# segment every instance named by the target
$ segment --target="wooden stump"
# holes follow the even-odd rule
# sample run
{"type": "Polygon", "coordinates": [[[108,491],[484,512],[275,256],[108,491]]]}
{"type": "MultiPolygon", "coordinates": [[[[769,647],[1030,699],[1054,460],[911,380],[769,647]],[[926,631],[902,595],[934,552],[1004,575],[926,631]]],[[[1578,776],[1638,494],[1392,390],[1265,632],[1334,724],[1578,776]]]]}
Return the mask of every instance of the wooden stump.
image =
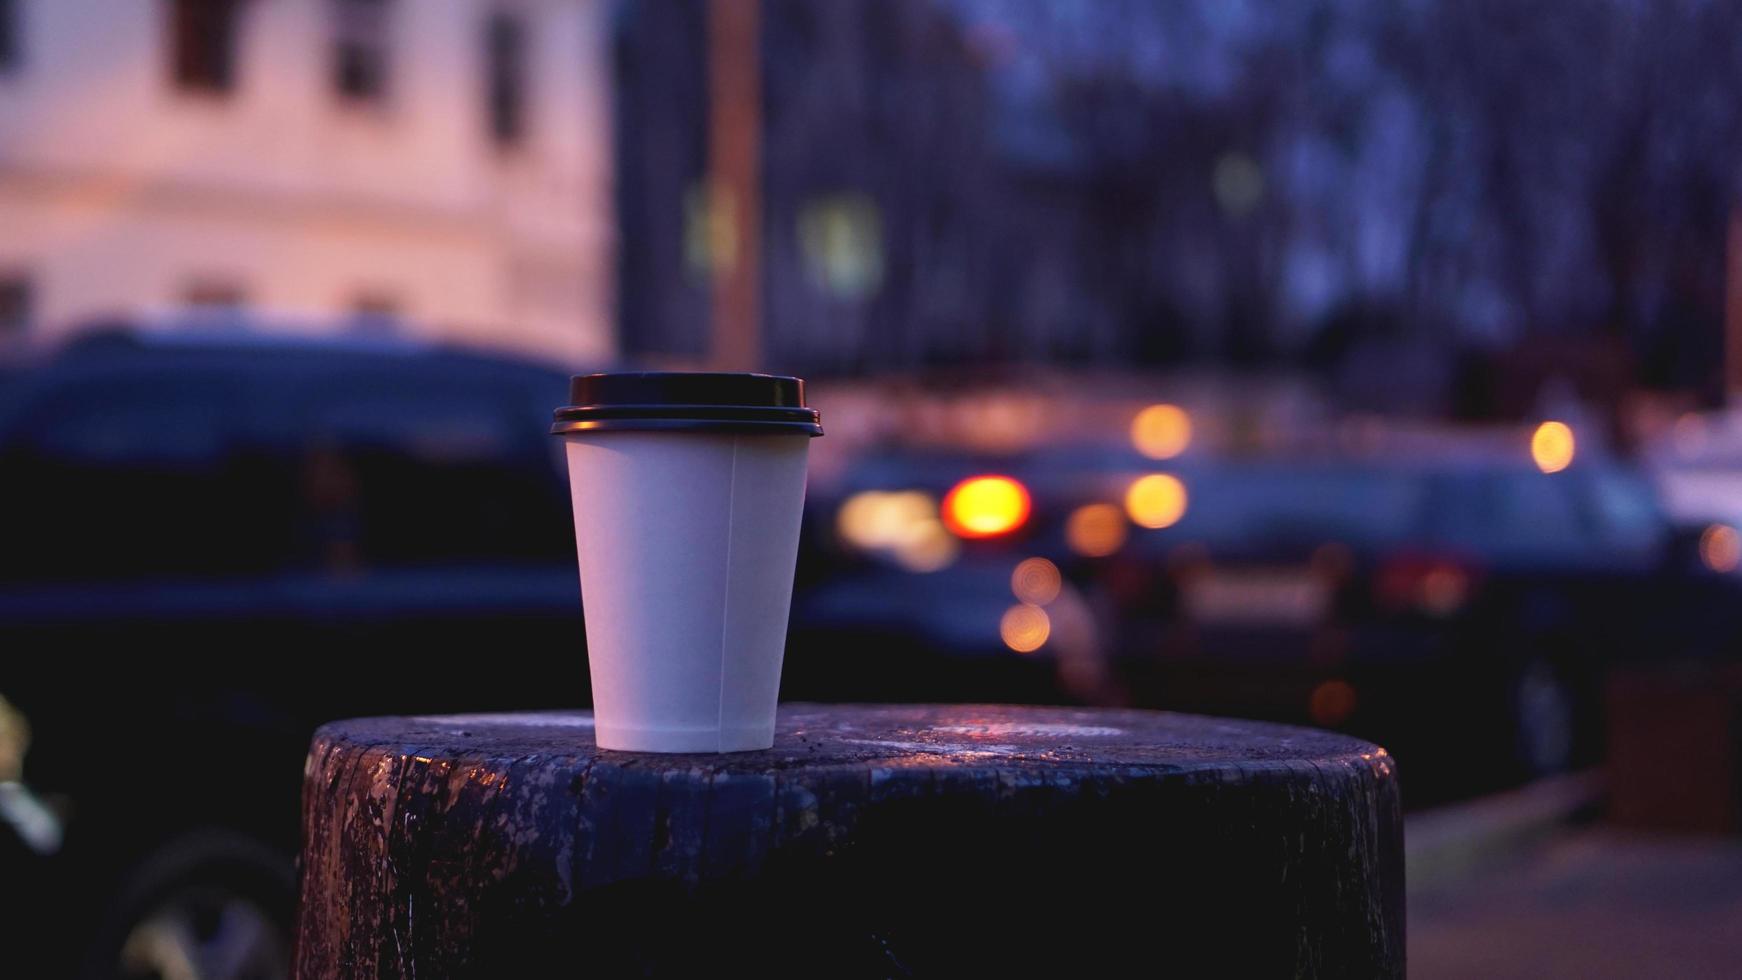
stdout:
{"type": "Polygon", "coordinates": [[[1153,712],[971,706],[785,706],[774,750],[721,756],[614,753],[595,748],[586,712],[370,719],[334,723],[317,731],[306,768],[296,974],[299,978],[766,975],[834,977],[953,976],[1011,973],[1370,977],[1404,974],[1402,828],[1394,763],[1382,749],[1344,736],[1289,727],[1153,712]]]}

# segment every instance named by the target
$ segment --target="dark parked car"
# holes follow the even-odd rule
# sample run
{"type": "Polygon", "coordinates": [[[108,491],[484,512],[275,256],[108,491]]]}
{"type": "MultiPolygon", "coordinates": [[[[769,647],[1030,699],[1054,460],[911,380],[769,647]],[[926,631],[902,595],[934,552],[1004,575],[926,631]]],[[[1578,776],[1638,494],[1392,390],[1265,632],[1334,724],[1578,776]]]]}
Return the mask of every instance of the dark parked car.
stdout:
{"type": "Polygon", "coordinates": [[[0,390],[0,470],[7,500],[0,521],[0,770],[29,730],[22,782],[10,781],[0,815],[0,943],[7,976],[52,976],[84,953],[83,976],[173,976],[181,959],[238,977],[284,975],[302,755],[316,723],[347,715],[585,704],[589,689],[561,448],[544,433],[567,388],[564,372],[527,363],[385,340],[289,341],[230,336],[117,332],[87,339],[0,390]]]}
{"type": "MultiPolygon", "coordinates": [[[[837,485],[811,488],[785,675],[792,686],[831,699],[935,700],[1037,702],[1109,700],[1101,661],[1114,634],[1081,582],[1067,574],[1081,561],[1067,544],[1076,502],[1129,477],[1131,454],[1090,447],[1058,447],[1010,456],[936,450],[886,449],[860,458],[837,485]]],[[[1126,518],[1115,508],[1121,542],[1126,518]]]]}
{"type": "Polygon", "coordinates": [[[1121,674],[1140,702],[1259,714],[1343,728],[1377,738],[1401,757],[1418,803],[1595,761],[1600,751],[1599,686],[1605,670],[1616,661],[1669,655],[1676,624],[1692,613],[1694,571],[1673,563],[1669,528],[1648,482],[1625,465],[1590,459],[1560,473],[1541,473],[1526,459],[1479,456],[1432,462],[1315,460],[1224,465],[1190,476],[1194,505],[1177,524],[1145,536],[1109,568],[1123,622],[1121,674]]]}
{"type": "Polygon", "coordinates": [[[823,657],[850,658],[869,684],[893,662],[906,673],[947,677],[958,697],[1104,701],[1286,720],[1346,729],[1389,745],[1403,762],[1413,806],[1592,761],[1600,747],[1597,689],[1605,667],[1617,661],[1716,653],[1713,619],[1736,607],[1736,583],[1680,556],[1653,488],[1636,470],[1612,460],[1581,459],[1563,473],[1542,473],[1525,456],[1447,451],[1429,460],[1316,457],[1151,461],[1117,449],[1055,448],[1002,458],[896,451],[864,461],[817,513],[812,538],[835,541],[839,562],[799,600],[791,670],[823,657]],[[977,475],[1001,474],[1028,489],[1022,520],[994,534],[959,539],[934,554],[910,543],[930,541],[929,522],[950,527],[951,488],[977,475]]]}

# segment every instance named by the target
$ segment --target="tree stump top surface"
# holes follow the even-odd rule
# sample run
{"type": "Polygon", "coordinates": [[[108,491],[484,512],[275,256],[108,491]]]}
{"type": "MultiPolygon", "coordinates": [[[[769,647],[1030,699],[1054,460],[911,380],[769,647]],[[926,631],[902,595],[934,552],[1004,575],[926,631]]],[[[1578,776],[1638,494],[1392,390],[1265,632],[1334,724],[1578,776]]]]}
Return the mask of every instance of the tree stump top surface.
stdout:
{"type": "Polygon", "coordinates": [[[552,963],[586,963],[598,975],[934,976],[1119,974],[1158,955],[1191,976],[1402,976],[1403,968],[1402,826],[1395,766],[1383,749],[1343,735],[1279,725],[1149,711],[969,705],[788,705],[782,706],[772,750],[729,754],[644,754],[597,749],[589,711],[368,718],[331,723],[315,734],[305,773],[302,880],[295,975],[310,980],[550,975],[552,963]]]}
{"type": "Polygon", "coordinates": [[[1354,763],[1389,770],[1392,761],[1382,748],[1348,736],[1292,726],[1154,711],[991,705],[831,705],[791,704],[781,706],[774,747],[765,751],[723,754],[666,754],[605,751],[594,744],[591,711],[568,711],[368,718],[332,723],[321,730],[327,739],[384,746],[397,743],[410,754],[485,757],[562,756],[665,772],[762,773],[811,769],[1124,767],[1176,772],[1263,768],[1311,763],[1354,763]]]}

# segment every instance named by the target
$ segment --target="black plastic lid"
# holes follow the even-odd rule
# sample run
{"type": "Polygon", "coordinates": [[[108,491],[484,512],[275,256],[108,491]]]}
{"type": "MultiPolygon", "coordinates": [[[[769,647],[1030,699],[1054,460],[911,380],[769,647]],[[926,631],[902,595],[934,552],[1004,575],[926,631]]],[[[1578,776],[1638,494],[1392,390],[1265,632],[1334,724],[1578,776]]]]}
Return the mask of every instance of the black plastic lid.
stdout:
{"type": "Polygon", "coordinates": [[[822,436],[819,412],[804,405],[804,382],[800,378],[744,373],[654,372],[625,372],[573,376],[570,385],[570,405],[556,409],[550,434],[623,430],[783,432],[822,436]]]}

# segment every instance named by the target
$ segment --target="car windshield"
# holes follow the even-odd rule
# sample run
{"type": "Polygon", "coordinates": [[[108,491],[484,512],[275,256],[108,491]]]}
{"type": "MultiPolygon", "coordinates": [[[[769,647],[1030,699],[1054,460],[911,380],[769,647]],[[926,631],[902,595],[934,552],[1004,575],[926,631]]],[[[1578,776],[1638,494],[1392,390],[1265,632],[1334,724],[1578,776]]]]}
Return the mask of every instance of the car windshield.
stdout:
{"type": "Polygon", "coordinates": [[[1404,472],[1389,472],[1362,467],[1255,465],[1223,468],[1183,476],[1190,504],[1177,527],[1177,535],[1213,543],[1292,542],[1315,544],[1330,540],[1364,544],[1406,535],[1419,520],[1424,492],[1419,480],[1404,472]]]}
{"type": "Polygon", "coordinates": [[[1480,472],[1434,474],[1429,483],[1428,533],[1438,541],[1497,555],[1610,554],[1612,549],[1647,550],[1656,543],[1662,522],[1648,485],[1637,477],[1604,468],[1549,475],[1531,469],[1505,469],[1480,472]]]}

